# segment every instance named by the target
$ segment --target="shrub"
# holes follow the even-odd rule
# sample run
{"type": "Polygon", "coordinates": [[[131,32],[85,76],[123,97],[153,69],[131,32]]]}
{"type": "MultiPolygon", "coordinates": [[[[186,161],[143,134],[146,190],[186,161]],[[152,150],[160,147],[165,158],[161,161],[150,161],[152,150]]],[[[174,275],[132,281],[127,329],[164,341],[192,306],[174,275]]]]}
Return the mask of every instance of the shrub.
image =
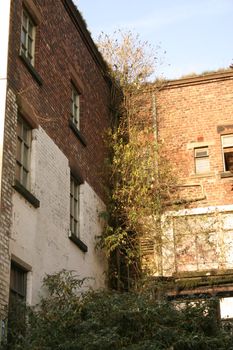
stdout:
{"type": "Polygon", "coordinates": [[[155,300],[150,293],[123,293],[104,291],[96,291],[88,290],[84,292],[79,291],[86,281],[77,279],[71,272],[61,271],[63,272],[45,277],[44,284],[48,291],[48,296],[42,297],[38,307],[28,309],[26,319],[26,329],[24,336],[20,335],[20,339],[15,339],[15,345],[10,350],[106,350],[160,350],[164,349],[183,350],[228,350],[232,349],[232,336],[226,333],[219,325],[216,318],[216,300],[205,300],[193,302],[187,301],[182,302],[182,307],[166,300],[155,300]]]}

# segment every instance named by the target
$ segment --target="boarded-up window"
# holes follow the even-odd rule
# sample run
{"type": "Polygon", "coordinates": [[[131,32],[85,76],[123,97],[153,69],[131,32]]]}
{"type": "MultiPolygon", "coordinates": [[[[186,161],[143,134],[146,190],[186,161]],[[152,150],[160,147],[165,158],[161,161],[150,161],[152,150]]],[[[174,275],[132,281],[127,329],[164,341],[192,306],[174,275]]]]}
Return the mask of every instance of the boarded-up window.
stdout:
{"type": "Polygon", "coordinates": [[[194,149],[195,155],[195,171],[197,174],[208,173],[210,170],[209,156],[209,152],[208,147],[204,147],[202,148],[198,148],[194,149]]]}
{"type": "Polygon", "coordinates": [[[208,216],[202,215],[196,215],[192,216],[183,216],[174,218],[173,224],[175,243],[176,272],[193,271],[200,271],[212,269],[216,269],[218,266],[218,253],[217,249],[218,231],[218,221],[217,217],[209,215],[208,216]]]}

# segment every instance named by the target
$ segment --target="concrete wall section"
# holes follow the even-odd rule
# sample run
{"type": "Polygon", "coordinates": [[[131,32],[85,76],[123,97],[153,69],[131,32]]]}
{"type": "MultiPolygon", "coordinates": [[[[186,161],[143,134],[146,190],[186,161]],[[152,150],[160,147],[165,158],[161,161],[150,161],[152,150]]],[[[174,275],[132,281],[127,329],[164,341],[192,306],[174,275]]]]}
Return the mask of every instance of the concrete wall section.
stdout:
{"type": "Polygon", "coordinates": [[[36,209],[23,198],[19,193],[15,192],[13,198],[13,231],[11,243],[11,254],[21,260],[31,268],[28,284],[28,302],[33,303],[38,302],[38,292],[41,286],[42,280],[45,275],[56,272],[62,269],[73,270],[81,277],[89,276],[95,278],[90,282],[96,287],[104,287],[104,271],[106,267],[106,262],[101,253],[95,250],[95,236],[100,235],[102,228],[99,218],[99,214],[104,208],[103,203],[87,183],[82,184],[80,190],[80,237],[89,249],[87,253],[82,252],[78,246],[69,239],[69,226],[70,214],[69,210],[70,196],[70,171],[67,158],[65,156],[41,127],[33,130],[33,135],[31,161],[31,191],[40,201],[40,207],[36,209]]]}
{"type": "Polygon", "coordinates": [[[204,276],[208,276],[216,271],[224,271],[233,269],[233,205],[227,205],[225,206],[198,208],[182,210],[175,212],[166,213],[163,218],[162,257],[162,268],[164,276],[170,276],[190,272],[194,272],[204,276]]]}

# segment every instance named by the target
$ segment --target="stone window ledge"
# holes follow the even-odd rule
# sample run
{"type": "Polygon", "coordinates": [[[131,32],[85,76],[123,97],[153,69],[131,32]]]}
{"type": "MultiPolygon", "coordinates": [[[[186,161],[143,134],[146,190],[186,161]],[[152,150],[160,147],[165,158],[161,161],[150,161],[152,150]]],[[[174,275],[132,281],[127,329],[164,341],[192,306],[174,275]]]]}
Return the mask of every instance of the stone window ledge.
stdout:
{"type": "Polygon", "coordinates": [[[85,253],[88,251],[88,248],[86,244],[80,239],[75,235],[70,232],[69,233],[69,239],[74,243],[85,253]]]}
{"type": "Polygon", "coordinates": [[[69,125],[72,130],[77,137],[81,142],[83,145],[84,146],[86,147],[87,145],[86,141],[84,137],[77,127],[76,126],[70,118],[69,123],[69,125]]]}
{"type": "Polygon", "coordinates": [[[42,79],[35,69],[34,67],[23,53],[21,51],[20,56],[20,57],[22,61],[31,74],[34,79],[38,84],[40,87],[43,83],[43,80],[42,79]]]}
{"type": "Polygon", "coordinates": [[[220,173],[220,177],[223,178],[233,177],[233,173],[229,171],[225,171],[227,172],[222,172],[220,173]]]}
{"type": "Polygon", "coordinates": [[[36,208],[39,208],[40,206],[40,201],[29,191],[17,180],[15,180],[13,187],[16,191],[20,193],[26,200],[36,208]]]}
{"type": "Polygon", "coordinates": [[[199,173],[190,175],[189,177],[193,179],[203,178],[207,177],[211,177],[215,176],[215,173],[213,172],[207,172],[205,173],[199,173]]]}

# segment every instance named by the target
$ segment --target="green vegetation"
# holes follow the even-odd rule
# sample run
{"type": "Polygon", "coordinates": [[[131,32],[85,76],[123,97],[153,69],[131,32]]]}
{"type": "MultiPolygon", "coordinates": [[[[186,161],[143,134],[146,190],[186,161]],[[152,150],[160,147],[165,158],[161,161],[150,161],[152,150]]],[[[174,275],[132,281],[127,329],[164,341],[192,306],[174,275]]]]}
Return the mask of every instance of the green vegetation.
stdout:
{"type": "Polygon", "coordinates": [[[112,77],[119,89],[112,92],[112,111],[114,123],[112,129],[108,133],[107,143],[109,148],[109,157],[106,169],[108,174],[109,184],[107,211],[102,216],[107,219],[105,229],[100,241],[100,246],[105,249],[110,259],[109,279],[111,287],[120,290],[131,290],[142,274],[141,263],[142,254],[141,247],[141,242],[145,239],[158,242],[160,238],[159,224],[163,203],[169,196],[171,188],[174,184],[169,167],[162,157],[156,138],[156,114],[155,110],[148,115],[148,108],[142,100],[143,88],[150,96],[150,87],[147,83],[155,71],[156,63],[156,53],[147,42],[142,41],[139,36],[130,32],[116,31],[113,36],[101,35],[98,42],[99,49],[108,63],[110,73],[112,77]]]}
{"type": "MultiPolygon", "coordinates": [[[[122,350],[172,350],[233,350],[233,337],[220,328],[216,316],[216,301],[213,299],[194,302],[184,301],[175,304],[164,300],[155,300],[151,291],[146,293],[124,293],[88,290],[84,292],[79,291],[87,281],[78,279],[70,272],[63,271],[46,277],[44,281],[44,286],[47,290],[47,297],[42,297],[38,306],[33,309],[28,309],[26,319],[26,329],[14,338],[14,345],[10,344],[9,350],[122,350]]],[[[1,350],[7,349],[3,346],[1,350]]]]}
{"type": "MultiPolygon", "coordinates": [[[[198,300],[167,301],[158,291],[161,286],[151,287],[148,282],[143,285],[141,262],[142,256],[141,243],[145,238],[158,247],[157,255],[161,254],[161,216],[166,205],[170,201],[176,183],[169,165],[165,160],[156,139],[156,109],[151,112],[153,118],[149,119],[140,97],[144,86],[148,93],[154,94],[154,88],[150,90],[148,79],[154,71],[155,55],[148,55],[147,43],[142,42],[130,32],[120,33],[122,41],[104,36],[99,42],[99,48],[109,64],[109,70],[115,81],[112,92],[112,130],[108,131],[109,156],[105,170],[109,180],[107,211],[101,215],[106,221],[105,229],[98,245],[106,250],[110,263],[109,284],[117,291],[94,291],[86,287],[88,279],[80,280],[71,272],[64,271],[48,276],[44,279],[43,294],[38,306],[17,308],[18,312],[10,318],[11,324],[8,333],[8,344],[2,344],[0,350],[155,350],[233,350],[233,336],[222,328],[217,314],[218,300],[202,297],[198,300]],[[22,318],[25,322],[22,328],[22,318]]],[[[157,84],[157,89],[161,87],[162,82],[157,84]]],[[[181,279],[180,286],[185,288],[181,279]]]]}

